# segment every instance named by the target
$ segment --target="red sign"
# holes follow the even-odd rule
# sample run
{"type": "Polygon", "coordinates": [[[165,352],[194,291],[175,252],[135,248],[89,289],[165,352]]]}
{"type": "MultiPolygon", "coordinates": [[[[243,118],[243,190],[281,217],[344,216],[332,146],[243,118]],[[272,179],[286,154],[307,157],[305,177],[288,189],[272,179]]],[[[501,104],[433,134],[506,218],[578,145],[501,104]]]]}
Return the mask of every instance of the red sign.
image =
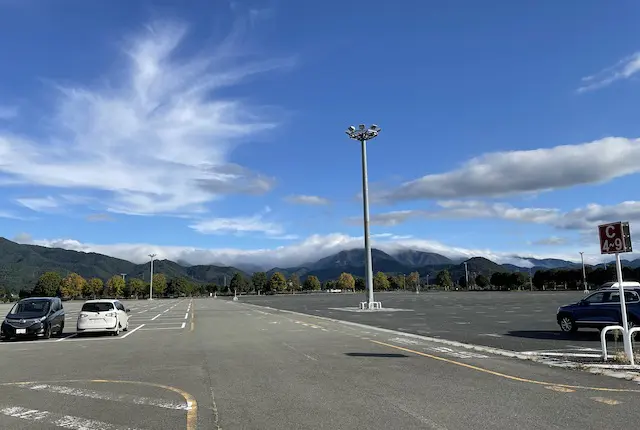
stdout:
{"type": "Polygon", "coordinates": [[[616,222],[598,226],[600,243],[601,254],[612,254],[630,252],[632,251],[629,224],[626,222],[616,222]]]}

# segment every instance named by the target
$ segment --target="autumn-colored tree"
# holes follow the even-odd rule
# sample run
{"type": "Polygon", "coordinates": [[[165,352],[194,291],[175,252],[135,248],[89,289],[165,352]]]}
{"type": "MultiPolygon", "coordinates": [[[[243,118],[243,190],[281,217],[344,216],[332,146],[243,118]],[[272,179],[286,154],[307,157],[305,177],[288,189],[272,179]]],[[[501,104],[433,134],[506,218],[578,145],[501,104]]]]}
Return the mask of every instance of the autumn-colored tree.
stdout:
{"type": "Polygon", "coordinates": [[[99,295],[103,294],[104,286],[103,281],[99,278],[91,278],[85,285],[85,290],[83,291],[83,295],[94,298],[99,295]]]}
{"type": "Polygon", "coordinates": [[[374,277],[374,289],[379,290],[388,290],[390,286],[390,283],[387,276],[382,272],[377,272],[374,277]]]}
{"type": "Polygon", "coordinates": [[[407,287],[409,287],[413,289],[417,289],[419,287],[420,277],[419,272],[415,271],[409,274],[407,278],[407,287]]]}
{"type": "Polygon", "coordinates": [[[117,298],[117,297],[121,296],[124,290],[126,285],[124,279],[118,275],[114,275],[108,280],[107,285],[107,289],[109,294],[117,298]]]}
{"type": "Polygon", "coordinates": [[[66,298],[74,298],[82,295],[83,292],[86,288],[87,281],[83,277],[76,273],[70,273],[62,280],[60,289],[61,297],[66,298]]]}
{"type": "Polygon", "coordinates": [[[339,277],[337,282],[338,286],[339,289],[346,290],[354,290],[355,288],[355,280],[353,276],[349,273],[343,272],[339,277]]]}
{"type": "Polygon", "coordinates": [[[301,284],[300,279],[297,274],[292,274],[289,278],[287,282],[287,287],[291,292],[295,292],[300,290],[301,288],[301,284]]]}
{"type": "Polygon", "coordinates": [[[317,291],[321,289],[321,284],[319,280],[316,276],[312,275],[310,275],[305,280],[303,285],[303,289],[309,291],[317,291]]]}
{"type": "Polygon", "coordinates": [[[153,291],[154,295],[158,296],[162,296],[164,293],[166,289],[167,285],[167,280],[165,275],[161,273],[158,273],[153,275],[153,291]]]}
{"type": "Polygon", "coordinates": [[[268,289],[271,291],[284,291],[287,285],[285,276],[279,272],[274,272],[270,278],[268,284],[268,289]]]}

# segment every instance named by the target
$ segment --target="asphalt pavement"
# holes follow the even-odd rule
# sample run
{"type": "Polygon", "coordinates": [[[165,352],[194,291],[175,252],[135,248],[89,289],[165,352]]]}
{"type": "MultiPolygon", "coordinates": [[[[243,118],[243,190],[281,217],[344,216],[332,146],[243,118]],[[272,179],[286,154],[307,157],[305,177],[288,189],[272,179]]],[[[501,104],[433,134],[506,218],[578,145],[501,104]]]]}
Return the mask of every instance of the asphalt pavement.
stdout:
{"type": "Polygon", "coordinates": [[[245,302],[376,326],[404,332],[515,351],[572,351],[601,348],[598,330],[583,329],[573,334],[562,333],[556,321],[556,311],[559,306],[577,301],[585,295],[582,291],[565,291],[533,292],[527,291],[493,292],[429,291],[418,294],[410,292],[376,293],[376,299],[382,302],[383,310],[374,312],[354,312],[360,302],[365,300],[365,294],[309,294],[258,296],[244,296],[240,299],[245,302]]]}
{"type": "MultiPolygon", "coordinates": [[[[244,302],[209,298],[128,302],[133,320],[129,332],[116,336],[75,337],[73,320],[67,319],[66,333],[58,339],[0,343],[0,429],[53,428],[104,430],[119,429],[396,429],[600,429],[605,419],[608,427],[620,428],[640,419],[640,388],[631,382],[486,354],[480,354],[405,337],[400,333],[368,331],[336,322],[249,305],[244,302]]],[[[69,314],[77,311],[79,304],[65,304],[69,314]]]]}

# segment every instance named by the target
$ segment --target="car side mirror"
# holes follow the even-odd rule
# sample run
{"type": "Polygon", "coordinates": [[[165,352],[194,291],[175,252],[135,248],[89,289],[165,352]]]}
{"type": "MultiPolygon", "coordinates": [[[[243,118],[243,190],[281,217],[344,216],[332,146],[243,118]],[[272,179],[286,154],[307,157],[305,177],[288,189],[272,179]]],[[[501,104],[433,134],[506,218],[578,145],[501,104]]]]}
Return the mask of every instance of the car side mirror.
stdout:
{"type": "Polygon", "coordinates": [[[126,313],[130,313],[131,310],[128,308],[126,309],[126,313]]]}

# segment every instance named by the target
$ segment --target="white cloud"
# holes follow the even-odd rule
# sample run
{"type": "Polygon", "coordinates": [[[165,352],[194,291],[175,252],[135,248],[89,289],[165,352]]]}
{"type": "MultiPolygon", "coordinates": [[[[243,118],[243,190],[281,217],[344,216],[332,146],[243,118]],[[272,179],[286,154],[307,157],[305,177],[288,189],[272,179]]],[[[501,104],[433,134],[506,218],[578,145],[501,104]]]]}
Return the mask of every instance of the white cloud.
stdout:
{"type": "MultiPolygon", "coordinates": [[[[183,246],[161,246],[150,244],[139,244],[125,243],[105,245],[86,243],[71,239],[43,240],[31,240],[27,243],[86,252],[95,252],[121,258],[138,263],[147,262],[149,253],[156,253],[160,259],[169,259],[175,261],[184,261],[191,264],[217,264],[230,265],[255,264],[265,268],[280,267],[289,267],[318,259],[343,250],[363,247],[363,238],[336,233],[327,235],[314,235],[291,245],[272,248],[245,250],[229,248],[207,249],[183,246]]],[[[373,246],[386,252],[394,253],[404,249],[412,249],[433,252],[453,258],[466,258],[481,256],[502,264],[506,263],[515,264],[526,267],[531,263],[527,260],[516,257],[516,255],[525,255],[529,258],[557,258],[576,262],[580,260],[577,252],[566,253],[532,254],[525,250],[521,252],[498,252],[487,249],[471,249],[456,247],[451,247],[439,242],[415,238],[395,237],[392,233],[372,234],[373,246]]],[[[604,258],[599,254],[597,244],[586,249],[585,260],[588,264],[601,262],[604,258]]],[[[635,258],[631,254],[627,258],[635,258]]]]}
{"type": "Polygon", "coordinates": [[[0,120],[8,120],[13,119],[17,117],[19,112],[17,107],[15,106],[0,105],[0,120]]]}
{"type": "Polygon", "coordinates": [[[249,233],[259,233],[271,238],[284,240],[298,238],[292,235],[286,235],[283,226],[275,222],[271,221],[265,219],[265,215],[272,211],[268,206],[265,210],[252,216],[228,217],[223,217],[199,220],[189,227],[202,234],[230,234],[243,235],[249,233]]]}
{"type": "Polygon", "coordinates": [[[640,172],[640,140],[615,137],[609,137],[597,141],[574,145],[566,145],[542,149],[488,153],[470,160],[457,169],[444,173],[428,175],[418,179],[404,183],[392,190],[373,193],[373,198],[379,201],[392,203],[402,201],[424,199],[444,199],[483,196],[498,196],[547,191],[581,185],[607,182],[612,179],[640,172]]]}
{"type": "Polygon", "coordinates": [[[49,212],[58,209],[60,205],[58,201],[50,196],[42,198],[22,198],[16,199],[16,202],[27,208],[37,212],[49,212]]]}
{"type": "Polygon", "coordinates": [[[293,195],[285,197],[285,200],[290,203],[296,204],[309,205],[327,205],[331,202],[327,199],[322,197],[310,195],[293,195]]]}
{"type": "Polygon", "coordinates": [[[617,81],[628,79],[640,72],[640,52],[637,52],[624,58],[615,64],[604,69],[594,75],[588,76],[582,78],[582,84],[576,92],[581,93],[602,88],[608,86],[617,81]]]}
{"type": "Polygon", "coordinates": [[[0,131],[0,172],[28,184],[70,189],[101,191],[107,196],[100,199],[102,210],[133,214],[202,212],[206,204],[228,193],[261,194],[273,187],[273,180],[229,162],[229,155],[236,145],[276,127],[279,123],[266,109],[249,106],[243,100],[219,96],[219,90],[238,84],[254,75],[290,66],[291,60],[249,61],[244,53],[240,35],[234,33],[213,52],[208,49],[200,55],[186,57],[181,49],[187,34],[186,26],[174,23],[158,22],[148,26],[123,48],[127,64],[115,71],[118,79],[105,79],[109,83],[101,87],[57,86],[59,96],[50,126],[53,130],[49,139],[44,140],[0,131]]]}
{"type": "MultiPolygon", "coordinates": [[[[590,230],[594,232],[597,225],[609,222],[620,221],[640,222],[640,201],[627,201],[614,205],[607,206],[595,204],[590,204],[584,207],[565,212],[555,208],[517,208],[507,203],[492,203],[472,200],[468,201],[449,200],[436,202],[443,209],[429,210],[405,210],[374,214],[370,220],[372,225],[392,226],[397,225],[412,219],[471,219],[484,218],[533,223],[550,225],[559,229],[574,230],[590,230]]],[[[348,218],[349,223],[356,223],[361,222],[361,217],[348,218]]]]}

